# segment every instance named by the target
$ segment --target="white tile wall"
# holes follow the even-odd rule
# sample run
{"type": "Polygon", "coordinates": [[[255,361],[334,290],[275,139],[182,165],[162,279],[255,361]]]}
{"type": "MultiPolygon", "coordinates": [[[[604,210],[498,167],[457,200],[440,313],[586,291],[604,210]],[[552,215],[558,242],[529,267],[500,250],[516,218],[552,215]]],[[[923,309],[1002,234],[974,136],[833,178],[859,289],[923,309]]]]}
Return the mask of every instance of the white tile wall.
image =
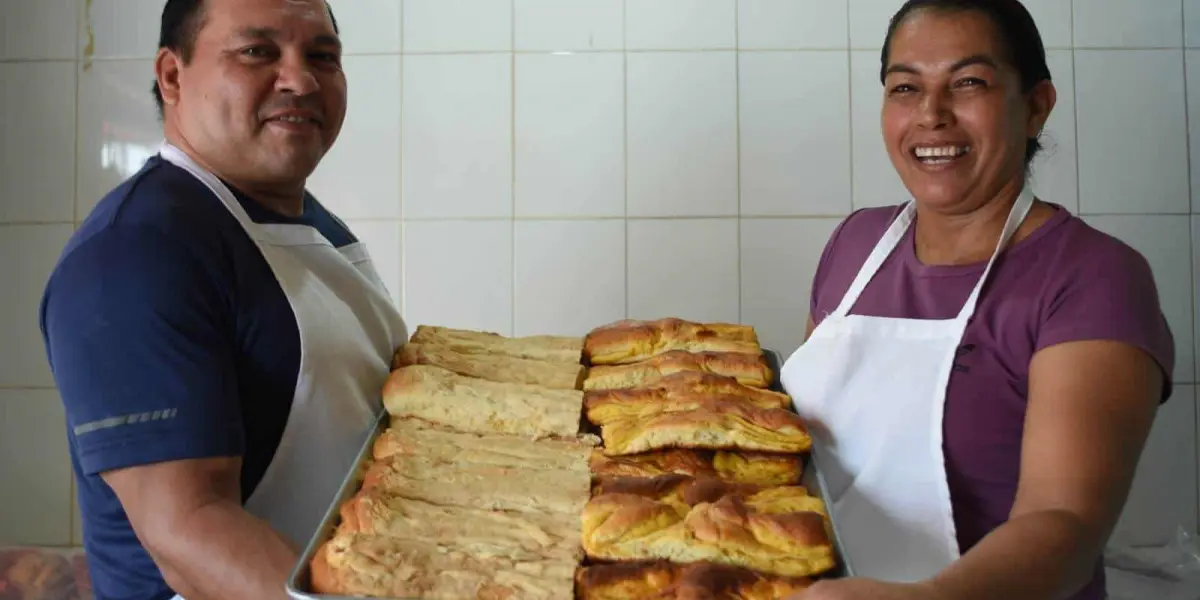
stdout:
{"type": "MultiPolygon", "coordinates": [[[[671,316],[752,323],[768,345],[788,353],[802,334],[815,259],[840,218],[856,207],[900,202],[907,196],[879,140],[878,51],[888,19],[903,0],[333,0],[349,55],[350,109],[342,139],[312,180],[312,189],[347,220],[376,256],[380,274],[409,321],[475,328],[507,334],[576,333],[617,318],[671,316]]],[[[37,305],[47,275],[68,235],[98,198],[137,168],[161,138],[149,91],[161,0],[0,0],[0,307],[0,478],[22,493],[0,496],[0,542],[77,544],[61,415],[38,334],[37,305]]],[[[1035,187],[1043,198],[1068,207],[1142,251],[1155,271],[1162,303],[1178,341],[1178,392],[1159,417],[1120,530],[1127,539],[1159,540],[1177,524],[1195,528],[1197,519],[1197,322],[1200,318],[1200,167],[1189,164],[1200,135],[1200,73],[1200,0],[1026,0],[1044,35],[1060,101],[1046,129],[1047,153],[1035,164],[1035,187]]]]}

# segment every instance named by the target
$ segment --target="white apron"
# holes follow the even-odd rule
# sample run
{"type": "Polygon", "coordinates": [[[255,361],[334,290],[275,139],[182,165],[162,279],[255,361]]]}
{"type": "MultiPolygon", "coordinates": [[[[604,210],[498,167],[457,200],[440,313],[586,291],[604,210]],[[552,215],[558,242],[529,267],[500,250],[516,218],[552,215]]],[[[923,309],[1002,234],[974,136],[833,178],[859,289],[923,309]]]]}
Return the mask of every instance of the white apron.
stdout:
{"type": "Polygon", "coordinates": [[[991,259],[958,316],[948,320],[920,320],[848,315],[858,298],[902,238],[915,217],[915,205],[910,201],[878,242],[834,312],[824,319],[781,369],[781,384],[794,399],[797,412],[812,423],[812,434],[819,447],[813,458],[824,473],[833,506],[828,507],[838,526],[844,554],[857,576],[896,582],[914,582],[933,576],[960,556],[944,464],[942,422],[948,382],[961,339],[997,256],[1027,215],[1033,203],[1033,191],[1027,186],[1014,204],[991,259]]]}
{"type": "Polygon", "coordinates": [[[300,548],[307,544],[347,473],[382,407],[380,391],[389,371],[394,349],[407,340],[407,330],[361,242],[337,249],[312,227],[292,224],[259,224],[252,221],[231,191],[216,177],[202,168],[176,147],[166,143],[159,152],[164,159],[188,171],[209,188],[255,242],[286,295],[296,319],[300,335],[301,359],[292,406],[279,446],[262,479],[245,504],[247,511],[267,521],[283,538],[300,548]]]}

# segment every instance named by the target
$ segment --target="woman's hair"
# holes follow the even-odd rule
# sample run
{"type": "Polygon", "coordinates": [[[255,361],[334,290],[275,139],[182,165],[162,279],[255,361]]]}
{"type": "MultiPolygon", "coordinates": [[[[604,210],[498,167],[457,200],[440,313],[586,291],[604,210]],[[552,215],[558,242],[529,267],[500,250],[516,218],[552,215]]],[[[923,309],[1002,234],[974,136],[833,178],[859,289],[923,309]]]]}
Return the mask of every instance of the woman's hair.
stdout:
{"type": "MultiPolygon", "coordinates": [[[[1042,39],[1034,20],[1020,0],[907,0],[890,21],[882,50],[880,74],[881,83],[886,79],[892,39],[895,31],[909,14],[919,9],[928,9],[946,11],[971,11],[983,14],[991,20],[1005,49],[1006,58],[1019,74],[1021,82],[1021,91],[1026,94],[1041,82],[1051,80],[1042,39]]],[[[1042,148],[1038,139],[1034,137],[1027,140],[1025,158],[1027,166],[1042,148]]]]}

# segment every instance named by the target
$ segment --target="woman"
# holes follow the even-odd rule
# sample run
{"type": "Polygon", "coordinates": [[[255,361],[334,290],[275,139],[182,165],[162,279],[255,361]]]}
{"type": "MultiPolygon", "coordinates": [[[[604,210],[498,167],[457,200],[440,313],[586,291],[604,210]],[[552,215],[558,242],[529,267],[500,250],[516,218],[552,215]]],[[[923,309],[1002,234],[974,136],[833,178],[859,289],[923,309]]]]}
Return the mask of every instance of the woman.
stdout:
{"type": "Polygon", "coordinates": [[[1027,181],[1028,164],[1040,148],[1037,139],[1057,99],[1040,37],[1029,13],[1017,0],[909,0],[893,18],[882,53],[883,135],[891,160],[914,200],[904,206],[856,211],[839,226],[823,253],[814,284],[808,340],[784,365],[781,379],[824,447],[816,459],[825,471],[846,552],[860,578],[818,584],[799,596],[804,600],[1101,599],[1105,594],[1100,555],[1121,510],[1158,405],[1170,393],[1174,348],[1146,261],[1128,246],[1089,227],[1057,205],[1035,199],[1027,181]]]}

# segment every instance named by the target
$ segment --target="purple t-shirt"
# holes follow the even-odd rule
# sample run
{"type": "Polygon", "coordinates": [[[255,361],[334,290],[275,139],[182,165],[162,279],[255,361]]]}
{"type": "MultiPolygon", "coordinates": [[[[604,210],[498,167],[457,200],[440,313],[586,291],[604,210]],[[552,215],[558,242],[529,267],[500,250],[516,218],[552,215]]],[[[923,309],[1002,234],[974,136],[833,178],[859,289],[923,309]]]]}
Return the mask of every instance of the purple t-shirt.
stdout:
{"type": "MultiPolygon", "coordinates": [[[[998,257],[961,344],[948,387],[943,426],[947,474],[959,544],[963,553],[1008,519],[1018,485],[1030,363],[1034,353],[1045,347],[1069,341],[1102,339],[1121,341],[1143,349],[1160,364],[1168,378],[1164,398],[1169,394],[1175,344],[1160,308],[1151,268],[1140,254],[1120,241],[1093,228],[1055,204],[1056,213],[1048,221],[998,257]]],[[[850,314],[911,319],[950,319],[958,314],[986,265],[926,266],[916,258],[912,226],[850,310],[850,314]]],[[[817,324],[835,310],[866,259],[902,207],[894,206],[857,210],[840,224],[825,247],[814,279],[810,313],[817,324]]],[[[1096,577],[1076,599],[1088,600],[1104,598],[1103,568],[1098,563],[1096,577]]]]}

